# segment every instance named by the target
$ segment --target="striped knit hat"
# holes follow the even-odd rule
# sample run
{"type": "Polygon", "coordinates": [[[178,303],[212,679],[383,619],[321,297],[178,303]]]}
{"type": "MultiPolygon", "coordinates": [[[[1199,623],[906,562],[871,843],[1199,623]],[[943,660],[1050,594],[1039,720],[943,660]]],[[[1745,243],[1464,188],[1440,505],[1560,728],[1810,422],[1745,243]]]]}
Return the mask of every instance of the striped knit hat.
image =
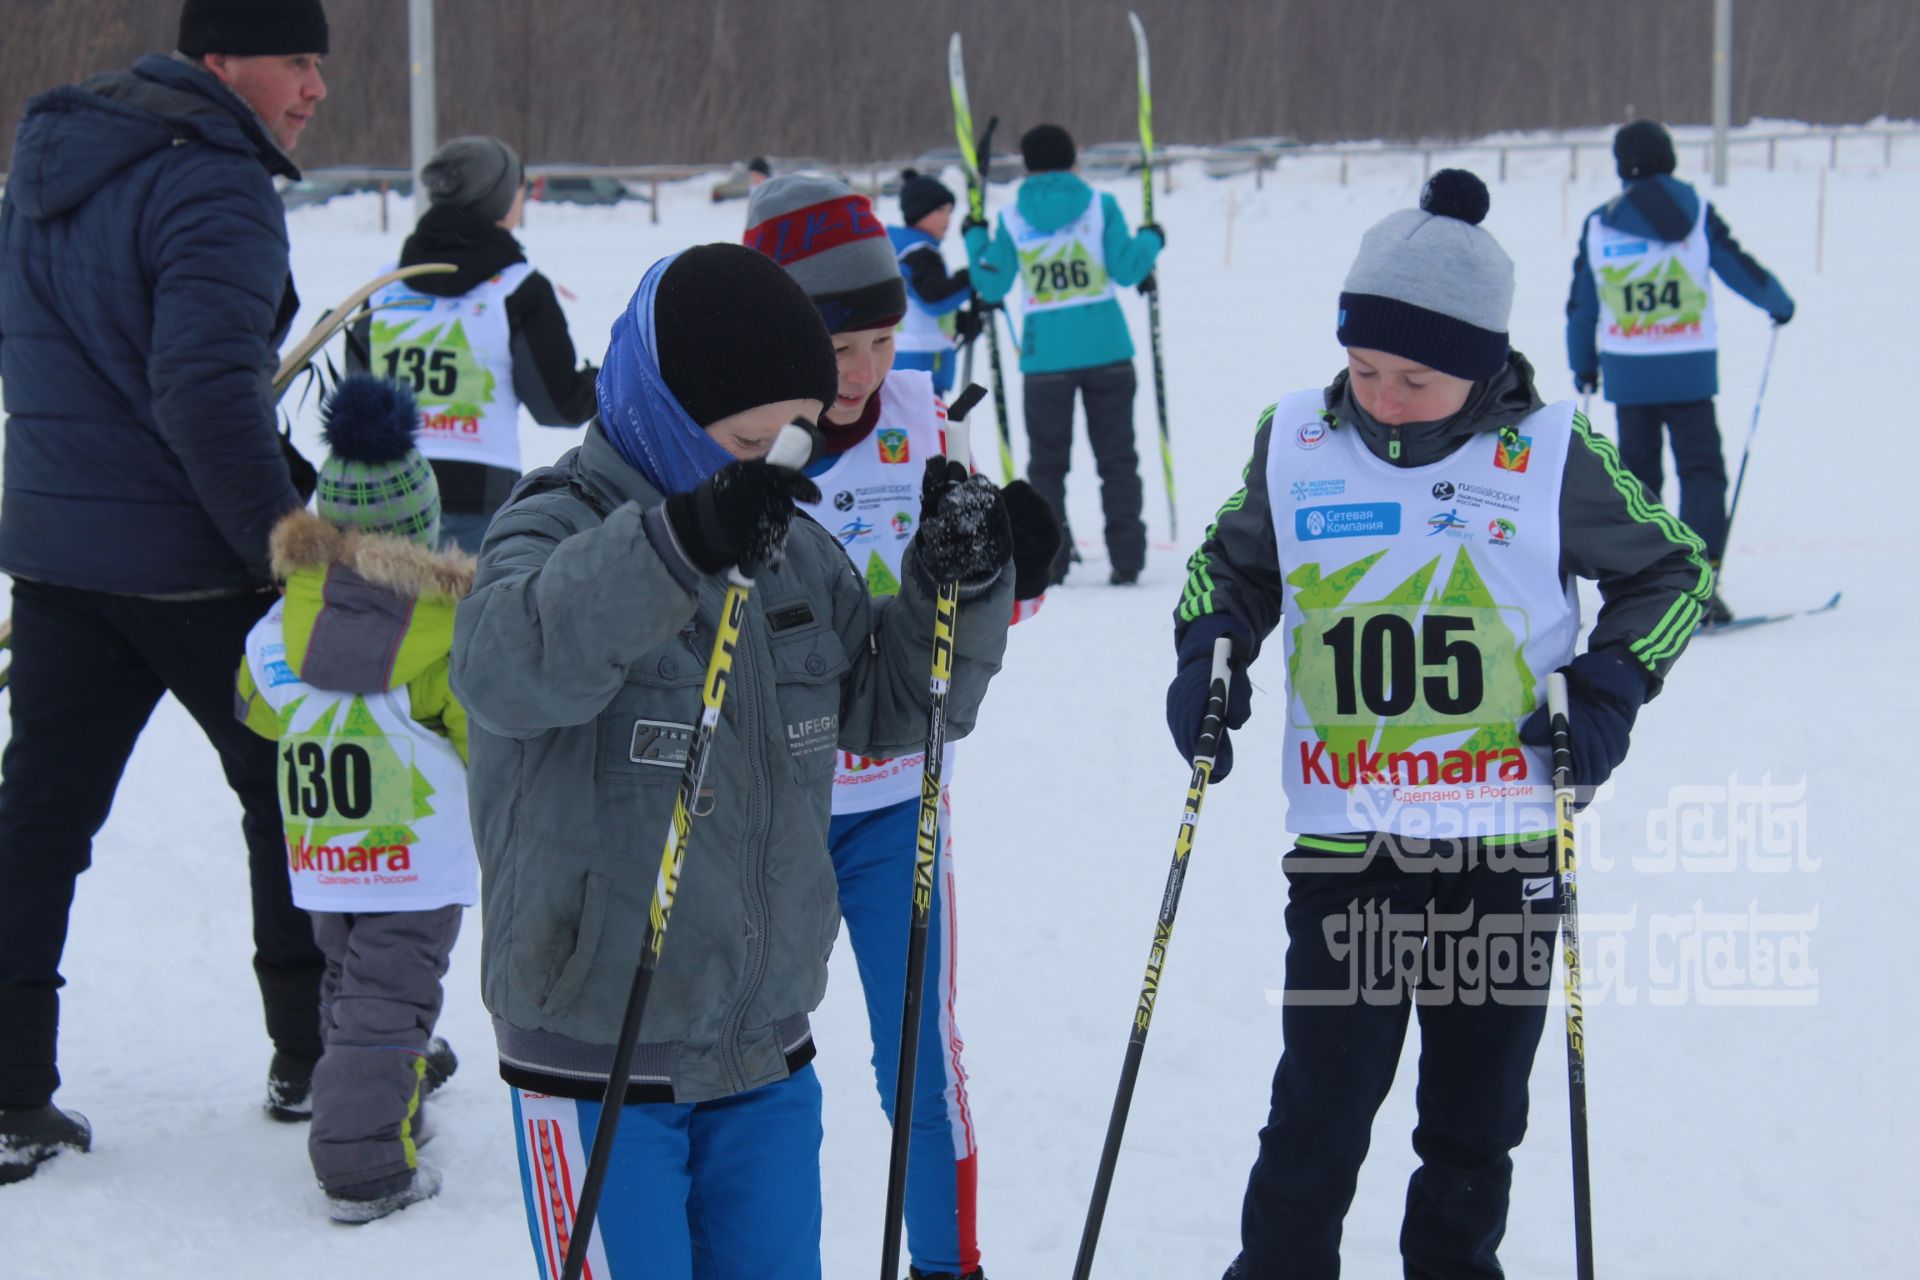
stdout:
{"type": "Polygon", "coordinates": [[[413,394],[403,386],[365,373],[346,377],[322,405],[322,432],[330,453],[317,473],[316,506],[319,517],[340,528],[402,537],[432,548],[438,546],[441,506],[435,473],[413,443],[418,414],[413,394]]]}
{"type": "Polygon", "coordinates": [[[868,198],[857,194],[839,180],[820,174],[793,174],[770,179],[752,192],[748,207],[748,227],[742,242],[783,266],[812,299],[832,333],[894,327],[907,311],[906,290],[892,245],[868,198]]]}

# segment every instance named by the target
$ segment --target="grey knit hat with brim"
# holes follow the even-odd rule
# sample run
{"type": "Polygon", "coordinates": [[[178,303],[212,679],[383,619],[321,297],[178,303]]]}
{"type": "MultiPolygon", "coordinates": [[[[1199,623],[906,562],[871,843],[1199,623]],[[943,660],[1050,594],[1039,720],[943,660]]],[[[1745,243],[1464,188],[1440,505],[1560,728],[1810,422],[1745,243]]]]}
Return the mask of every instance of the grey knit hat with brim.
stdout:
{"type": "Polygon", "coordinates": [[[467,209],[489,222],[498,222],[506,217],[525,176],[519,155],[507,143],[491,136],[467,136],[451,140],[437,149],[421,171],[421,179],[433,206],[449,205],[467,209]]]}
{"type": "Polygon", "coordinates": [[[1380,350],[1471,382],[1491,377],[1505,365],[1509,351],[1508,328],[1514,292],[1513,262],[1492,236],[1479,225],[1491,205],[1485,184],[1469,171],[1448,169],[1434,174],[1422,191],[1420,209],[1395,211],[1366,231],[1339,298],[1338,339],[1342,346],[1380,350]]]}
{"type": "Polygon", "coordinates": [[[893,326],[904,316],[907,306],[906,288],[892,244],[869,199],[835,178],[818,174],[794,174],[772,178],[751,192],[744,243],[783,266],[811,297],[832,334],[893,326]]]}

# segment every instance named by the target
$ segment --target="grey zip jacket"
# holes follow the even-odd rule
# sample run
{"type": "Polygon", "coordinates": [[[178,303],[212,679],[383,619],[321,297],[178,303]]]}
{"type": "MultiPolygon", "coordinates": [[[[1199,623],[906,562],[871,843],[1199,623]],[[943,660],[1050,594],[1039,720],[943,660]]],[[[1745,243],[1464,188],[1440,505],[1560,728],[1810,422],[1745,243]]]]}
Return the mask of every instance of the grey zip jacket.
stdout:
{"type": "MultiPolygon", "coordinates": [[[[1563,579],[1577,576],[1597,580],[1603,601],[1587,644],[1590,652],[1612,651],[1646,676],[1649,699],[1658,693],[1667,673],[1697,626],[1714,581],[1698,536],[1659,505],[1625,469],[1612,442],[1593,432],[1583,415],[1576,415],[1561,491],[1560,512],[1563,579]]],[[[1175,612],[1176,646],[1190,624],[1209,614],[1228,614],[1259,646],[1281,621],[1283,585],[1266,476],[1274,407],[1261,414],[1243,488],[1223,505],[1202,544],[1189,558],[1187,583],[1175,612]]],[[[1463,409],[1443,423],[1391,428],[1371,420],[1352,397],[1344,369],[1326,390],[1324,418],[1332,430],[1357,430],[1373,455],[1400,466],[1415,467],[1441,460],[1479,434],[1510,427],[1541,407],[1529,362],[1513,351],[1503,371],[1475,385],[1463,409]]]]}
{"type": "MultiPolygon", "coordinates": [[[[458,606],[451,680],[471,718],[469,795],[483,879],[482,977],[507,1082],[571,1097],[601,1097],[635,967],[726,586],[724,576],[692,577],[673,552],[658,492],[619,455],[595,423],[582,446],[528,479],[489,529],[472,594],[458,606]]],[[[834,872],[827,851],[831,779],[839,749],[883,759],[925,747],[935,592],[909,546],[899,596],[874,600],[829,532],[803,515],[793,521],[783,564],[756,574],[659,966],[650,994],[627,1101],[704,1102],[778,1081],[812,1057],[807,1015],[820,1001],[839,920],[834,872]]],[[[1013,599],[1011,566],[961,599],[946,730],[955,739],[972,730],[990,677],[1000,668],[1013,599]]]]}

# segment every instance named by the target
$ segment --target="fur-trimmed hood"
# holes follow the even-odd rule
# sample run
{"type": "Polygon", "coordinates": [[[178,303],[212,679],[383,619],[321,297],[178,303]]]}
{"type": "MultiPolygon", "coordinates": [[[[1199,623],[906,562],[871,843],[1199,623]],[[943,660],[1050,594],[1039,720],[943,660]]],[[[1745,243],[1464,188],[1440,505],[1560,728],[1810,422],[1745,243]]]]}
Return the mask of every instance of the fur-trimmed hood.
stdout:
{"type": "Polygon", "coordinates": [[[284,584],[283,626],[287,662],[303,681],[319,689],[368,693],[394,689],[447,662],[451,648],[455,606],[472,588],[475,558],[461,551],[434,551],[395,536],[344,531],[303,509],[285,515],[271,532],[270,551],[272,570],[284,584]]]}
{"type": "Polygon", "coordinates": [[[370,583],[412,598],[444,596],[457,601],[470,593],[476,566],[475,557],[458,549],[434,551],[393,535],[368,534],[342,530],[303,508],[289,513],[277,523],[270,537],[270,562],[276,579],[285,581],[301,570],[319,570],[334,564],[348,568],[370,583]]]}

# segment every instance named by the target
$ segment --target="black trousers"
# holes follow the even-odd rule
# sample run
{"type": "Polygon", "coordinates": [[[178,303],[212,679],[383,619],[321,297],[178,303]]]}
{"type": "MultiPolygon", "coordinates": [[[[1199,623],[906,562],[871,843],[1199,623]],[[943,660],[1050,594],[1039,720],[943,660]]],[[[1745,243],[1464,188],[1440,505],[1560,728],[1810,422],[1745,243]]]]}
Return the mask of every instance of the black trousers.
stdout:
{"type": "Polygon", "coordinates": [[[1060,518],[1064,536],[1054,566],[1053,582],[1064,579],[1073,549],[1073,536],[1067,523],[1065,497],[1072,443],[1074,395],[1080,394],[1100,482],[1106,542],[1113,570],[1136,575],[1145,565],[1146,529],[1141,517],[1143,499],[1138,458],[1134,442],[1133,403],[1138,381],[1131,361],[1090,368],[1026,376],[1023,389],[1024,414],[1029,441],[1029,482],[1060,518]]]}
{"type": "MultiPolygon", "coordinates": [[[[227,781],[241,801],[251,883],[255,966],[276,1045],[318,1057],[318,986],[323,963],[307,914],[292,904],[278,791],[276,745],[250,732],[235,716],[235,683],[246,634],[272,601],[265,593],[195,602],[163,602],[17,580],[13,588],[13,654],[8,689],[11,737],[0,760],[0,1106],[40,1105],[57,1089],[56,1045],[59,969],[77,877],[90,865],[92,841],[106,819],[130,753],[159,698],[170,691],[193,716],[220,756],[227,781]]],[[[182,922],[154,920],[154,936],[143,948],[160,961],[182,922]]]]}
{"type": "Polygon", "coordinates": [[[1411,1011],[1420,1026],[1416,1127],[1411,1140],[1421,1163],[1409,1182],[1400,1239],[1406,1277],[1422,1280],[1478,1280],[1502,1275],[1494,1253],[1504,1234],[1512,1169],[1509,1153],[1525,1134],[1529,1074],[1544,1023],[1558,917],[1548,844],[1505,848],[1462,842],[1428,844],[1375,835],[1368,854],[1339,856],[1297,849],[1283,861],[1289,884],[1282,1056],[1273,1082],[1270,1113],[1243,1204],[1241,1280],[1328,1280],[1339,1275],[1339,1245],[1376,1111],[1391,1087],[1411,1011]]]}
{"type": "Polygon", "coordinates": [[[1663,484],[1663,426],[1671,443],[1679,489],[1678,515],[1705,543],[1709,560],[1716,565],[1722,560],[1727,534],[1726,502],[1728,482],[1714,402],[1710,399],[1680,404],[1640,404],[1616,406],[1622,463],[1659,500],[1663,484]]]}

